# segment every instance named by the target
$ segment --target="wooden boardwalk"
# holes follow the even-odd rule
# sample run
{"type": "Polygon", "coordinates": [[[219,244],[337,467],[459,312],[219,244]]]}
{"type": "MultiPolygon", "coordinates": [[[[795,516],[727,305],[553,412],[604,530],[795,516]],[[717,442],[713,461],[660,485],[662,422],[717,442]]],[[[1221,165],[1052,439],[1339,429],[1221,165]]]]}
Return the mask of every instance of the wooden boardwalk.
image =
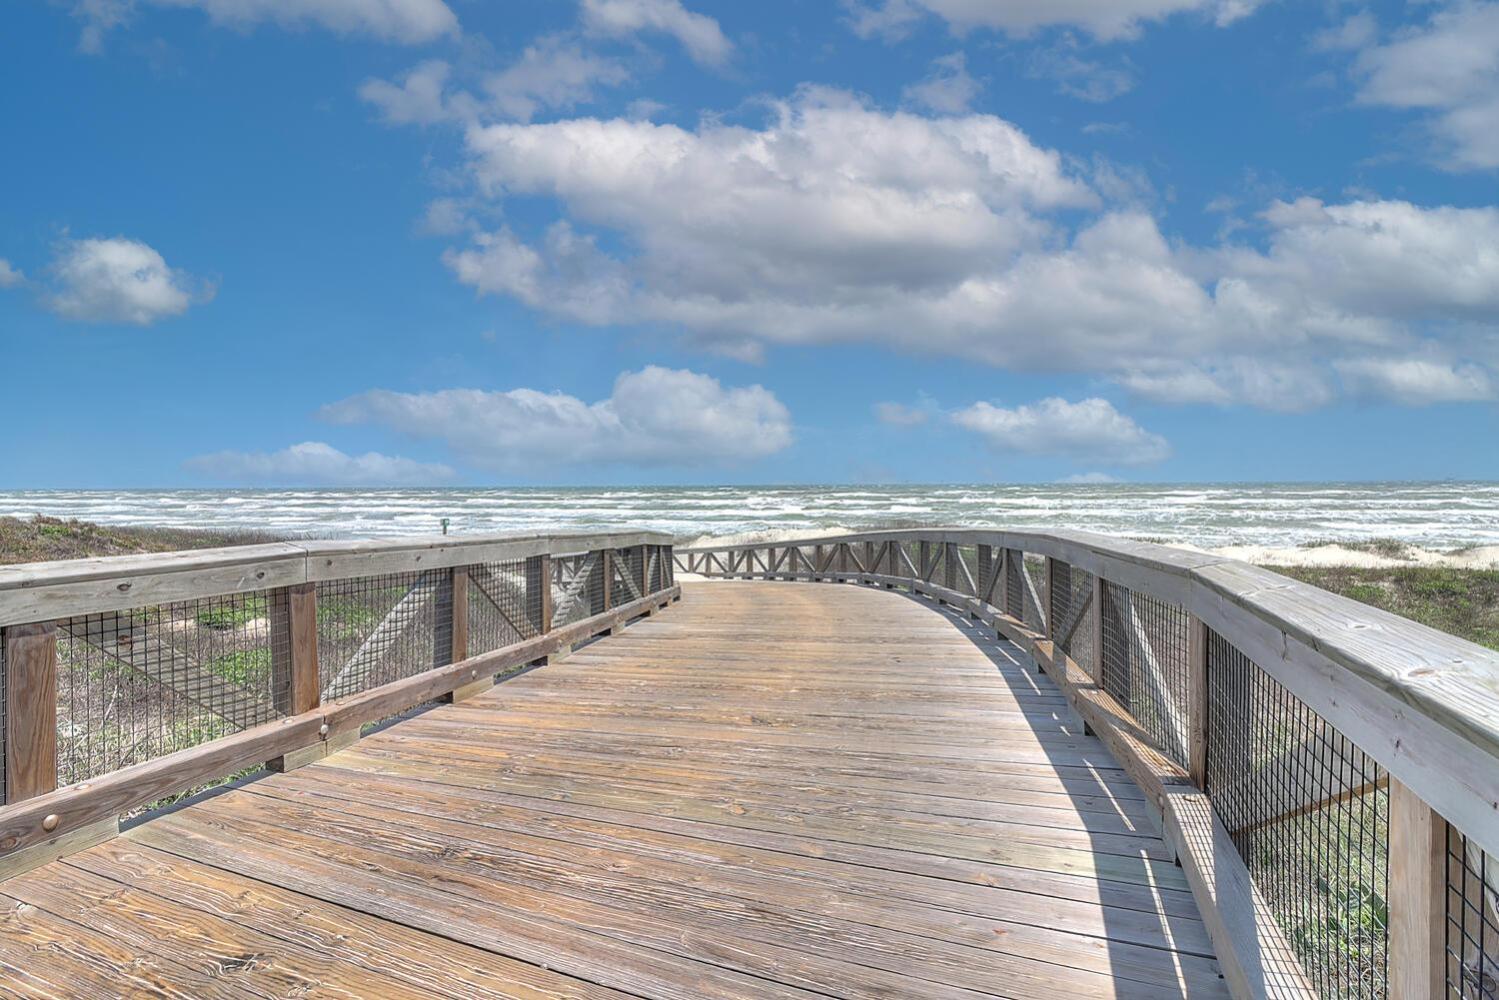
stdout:
{"type": "Polygon", "coordinates": [[[693,584],[669,611],[474,698],[402,721],[315,765],[253,781],[135,826],[120,838],[0,884],[0,995],[109,996],[148,991],[180,996],[545,997],[1211,997],[1228,995],[1185,881],[1147,818],[1141,794],[1097,741],[1068,723],[1062,698],[1015,650],[921,600],[857,586],[716,582],[693,584]]]}

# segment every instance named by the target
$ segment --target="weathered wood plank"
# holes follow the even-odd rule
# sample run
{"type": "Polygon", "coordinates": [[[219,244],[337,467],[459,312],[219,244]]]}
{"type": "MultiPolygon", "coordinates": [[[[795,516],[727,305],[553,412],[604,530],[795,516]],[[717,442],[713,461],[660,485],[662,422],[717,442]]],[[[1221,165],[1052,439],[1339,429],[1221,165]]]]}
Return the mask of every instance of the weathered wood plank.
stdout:
{"type": "Polygon", "coordinates": [[[45,794],[55,789],[57,778],[57,629],[54,622],[7,626],[0,633],[3,650],[5,712],[4,717],[5,795],[7,802],[17,802],[45,794]]]}
{"type": "MultiPolygon", "coordinates": [[[[925,600],[862,587],[711,582],[695,585],[681,608],[477,695],[388,726],[306,767],[248,782],[138,824],[120,839],[33,871],[16,889],[37,912],[98,926],[156,961],[189,949],[159,976],[168,992],[226,954],[265,954],[265,966],[229,978],[244,993],[315,979],[352,993],[461,995],[702,998],[894,996],[928,999],[1227,996],[1211,938],[1137,788],[1100,742],[1078,733],[1061,694],[1004,640],[925,600]],[[148,940],[147,926],[187,924],[182,940],[148,940]]],[[[490,658],[476,656],[403,683],[395,699],[407,702],[462,681],[460,674],[598,631],[600,616],[490,658]]],[[[334,735],[396,703],[371,692],[321,706],[310,718],[333,721],[334,735]]],[[[68,964],[48,989],[86,993],[90,967],[68,964]]],[[[823,552],[822,573],[841,576],[855,561],[823,552]]],[[[0,929],[0,989],[16,978],[0,929]]]]}

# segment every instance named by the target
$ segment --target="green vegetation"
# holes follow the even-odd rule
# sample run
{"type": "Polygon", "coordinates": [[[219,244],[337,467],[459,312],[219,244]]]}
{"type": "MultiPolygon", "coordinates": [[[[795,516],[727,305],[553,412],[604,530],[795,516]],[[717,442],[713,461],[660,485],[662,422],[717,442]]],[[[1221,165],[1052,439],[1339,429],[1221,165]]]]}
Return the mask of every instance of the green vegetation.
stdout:
{"type": "Polygon", "coordinates": [[[268,613],[266,598],[253,595],[249,597],[227,599],[220,603],[215,603],[197,614],[196,619],[201,626],[218,631],[227,631],[265,617],[268,613]]]}
{"type": "Polygon", "coordinates": [[[256,688],[263,684],[265,679],[269,677],[272,669],[272,651],[265,647],[233,651],[210,660],[206,665],[209,670],[230,681],[241,686],[256,688]]]}
{"type": "Polygon", "coordinates": [[[1344,567],[1269,566],[1272,570],[1499,651],[1499,570],[1481,570],[1428,567],[1364,568],[1344,567]]]}
{"type": "Polygon", "coordinates": [[[1381,996],[1389,909],[1384,895],[1385,869],[1381,845],[1386,843],[1387,792],[1380,790],[1324,810],[1291,819],[1262,830],[1242,834],[1237,838],[1251,874],[1285,931],[1304,968],[1325,997],[1381,996]]]}
{"type": "Polygon", "coordinates": [[[1335,546],[1352,551],[1362,552],[1390,559],[1405,559],[1409,557],[1411,548],[1408,543],[1392,538],[1377,538],[1351,541],[1333,539],[1313,541],[1305,547],[1312,548],[1322,548],[1335,546]]]}
{"type": "MultiPolygon", "coordinates": [[[[320,598],[317,609],[317,619],[320,634],[337,642],[358,641],[370,632],[388,613],[389,605],[383,610],[360,602],[328,596],[320,598]]],[[[389,602],[392,607],[399,596],[389,602]]]]}
{"type": "Polygon", "coordinates": [[[39,516],[29,520],[0,517],[0,564],[6,564],[168,551],[272,542],[280,539],[266,533],[249,531],[203,531],[191,529],[140,527],[109,527],[82,521],[39,516]]]}

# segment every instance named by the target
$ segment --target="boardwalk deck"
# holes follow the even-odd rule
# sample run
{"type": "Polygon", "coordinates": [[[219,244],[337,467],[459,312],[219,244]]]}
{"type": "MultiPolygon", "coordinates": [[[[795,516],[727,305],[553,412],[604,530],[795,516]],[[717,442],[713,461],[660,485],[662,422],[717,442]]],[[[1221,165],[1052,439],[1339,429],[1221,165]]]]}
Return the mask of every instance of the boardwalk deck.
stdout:
{"type": "Polygon", "coordinates": [[[1068,722],[1063,698],[1014,650],[921,600],[856,586],[715,582],[690,585],[672,610],[472,699],[406,719],[313,766],[261,778],[140,824],[118,839],[0,883],[0,992],[64,997],[155,990],[181,996],[951,997],[1226,996],[1226,988],[1186,884],[1151,825],[1140,793],[1098,742],[1068,722]]]}

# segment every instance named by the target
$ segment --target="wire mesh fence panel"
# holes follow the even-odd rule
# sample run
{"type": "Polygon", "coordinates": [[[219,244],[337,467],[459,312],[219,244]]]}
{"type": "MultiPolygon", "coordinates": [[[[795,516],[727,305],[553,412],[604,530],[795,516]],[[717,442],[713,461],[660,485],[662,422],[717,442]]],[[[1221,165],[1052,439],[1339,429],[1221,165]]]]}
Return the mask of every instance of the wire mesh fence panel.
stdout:
{"type": "Polygon", "coordinates": [[[971,596],[975,596],[980,593],[980,585],[977,546],[960,546],[955,549],[957,556],[957,570],[956,574],[957,588],[960,592],[971,596]]]}
{"type": "Polygon", "coordinates": [[[1043,614],[1037,599],[1041,592],[1040,581],[1044,580],[1045,558],[1040,556],[1025,555],[1021,563],[1023,574],[1021,581],[1022,589],[1022,613],[1020,617],[1024,624],[1033,631],[1040,632],[1044,630],[1043,614]]]}
{"type": "Polygon", "coordinates": [[[1123,620],[1122,605],[1130,599],[1128,589],[1105,580],[1102,589],[1102,604],[1099,611],[1103,618],[1101,625],[1101,648],[1098,663],[1097,679],[1104,690],[1122,705],[1128,706],[1131,699],[1131,672],[1129,668],[1129,647],[1123,620]]]}
{"type": "Polygon", "coordinates": [[[890,575],[897,578],[907,578],[911,575],[911,571],[907,564],[908,551],[903,542],[891,541],[886,556],[886,572],[890,575]]]}
{"type": "Polygon", "coordinates": [[[1051,616],[1053,637],[1065,654],[1086,669],[1094,670],[1094,627],[1097,611],[1093,606],[1093,575],[1057,560],[1053,564],[1051,590],[1051,616]]]}
{"type": "MultiPolygon", "coordinates": [[[[662,575],[663,561],[661,556],[662,549],[658,546],[647,546],[648,565],[647,576],[647,588],[650,593],[663,589],[662,575]]],[[[756,565],[747,565],[746,570],[752,572],[758,568],[756,565]]]]}
{"type": "Polygon", "coordinates": [[[601,551],[553,557],[553,611],[552,620],[554,627],[575,623],[602,611],[604,570],[601,551]]]}
{"type": "Polygon", "coordinates": [[[320,582],[317,586],[317,620],[320,685],[323,702],[366,690],[429,670],[450,661],[452,617],[451,575],[443,569],[320,582]]]}
{"type": "Polygon", "coordinates": [[[1024,605],[1024,586],[1022,578],[1023,568],[1023,556],[1015,550],[1005,550],[1004,556],[1005,588],[1005,600],[1004,609],[1011,617],[1022,618],[1024,605]]]}
{"type": "Polygon", "coordinates": [[[1098,679],[1104,690],[1127,709],[1162,754],[1185,768],[1189,763],[1190,617],[1184,608],[1106,581],[1103,587],[1102,655],[1098,658],[1098,679]]]}
{"type": "Polygon", "coordinates": [[[1251,875],[1286,934],[1311,982],[1325,998],[1382,998],[1387,985],[1388,781],[1382,768],[1228,642],[1210,631],[1207,644],[1209,701],[1206,791],[1251,875]]]}
{"type": "Polygon", "coordinates": [[[643,548],[638,546],[613,551],[610,562],[612,575],[611,584],[611,600],[615,606],[640,599],[650,588],[648,582],[642,586],[649,568],[643,548]]]}
{"type": "Polygon", "coordinates": [[[476,564],[468,567],[468,647],[471,655],[486,653],[524,640],[537,637],[540,633],[540,592],[528,593],[525,559],[512,561],[476,564]]]}
{"type": "Polygon", "coordinates": [[[1445,945],[1447,954],[1446,973],[1447,994],[1450,1000],[1499,1000],[1499,859],[1491,858],[1456,828],[1448,827],[1446,924],[1445,945]]]}
{"type": "Polygon", "coordinates": [[[57,622],[57,773],[60,786],[86,780],[274,720],[283,714],[277,703],[277,674],[290,668],[285,631],[272,628],[272,620],[284,612],[284,595],[276,591],[191,600],[114,612],[71,617],[57,622]]]}

